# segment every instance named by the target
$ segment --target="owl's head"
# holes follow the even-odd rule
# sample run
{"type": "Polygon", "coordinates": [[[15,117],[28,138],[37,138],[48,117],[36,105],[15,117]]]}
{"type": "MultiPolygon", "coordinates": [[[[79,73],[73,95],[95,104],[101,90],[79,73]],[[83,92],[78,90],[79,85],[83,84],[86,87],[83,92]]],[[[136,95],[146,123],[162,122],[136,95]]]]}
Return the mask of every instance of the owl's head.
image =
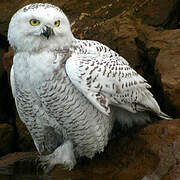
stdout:
{"type": "Polygon", "coordinates": [[[17,51],[39,51],[44,49],[53,50],[65,49],[71,46],[71,44],[74,38],[71,29],[70,24],[68,19],[61,9],[55,6],[50,4],[37,3],[35,4],[31,4],[24,7],[16,12],[11,19],[9,26],[8,33],[8,39],[12,47],[17,51]]]}

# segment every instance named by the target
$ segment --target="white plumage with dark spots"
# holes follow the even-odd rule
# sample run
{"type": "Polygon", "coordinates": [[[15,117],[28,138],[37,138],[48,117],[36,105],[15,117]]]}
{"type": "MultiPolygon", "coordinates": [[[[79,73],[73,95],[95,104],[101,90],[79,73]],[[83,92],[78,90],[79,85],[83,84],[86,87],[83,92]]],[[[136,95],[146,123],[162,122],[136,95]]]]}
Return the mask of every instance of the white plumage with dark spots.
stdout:
{"type": "Polygon", "coordinates": [[[51,4],[36,3],[28,5],[16,12],[9,25],[8,36],[9,41],[15,52],[11,74],[11,83],[13,95],[15,99],[17,109],[21,119],[27,127],[33,139],[37,149],[40,154],[41,163],[44,167],[45,172],[49,171],[57,164],[62,164],[70,170],[74,167],[78,158],[84,156],[91,158],[98,152],[102,152],[107,144],[115,121],[119,122],[123,126],[131,127],[133,123],[142,124],[151,121],[148,111],[150,111],[163,118],[170,118],[161,111],[156,101],[148,89],[150,86],[145,79],[129,66],[128,62],[118,54],[106,46],[98,42],[89,40],[78,40],[73,36],[68,19],[61,9],[51,4]]]}

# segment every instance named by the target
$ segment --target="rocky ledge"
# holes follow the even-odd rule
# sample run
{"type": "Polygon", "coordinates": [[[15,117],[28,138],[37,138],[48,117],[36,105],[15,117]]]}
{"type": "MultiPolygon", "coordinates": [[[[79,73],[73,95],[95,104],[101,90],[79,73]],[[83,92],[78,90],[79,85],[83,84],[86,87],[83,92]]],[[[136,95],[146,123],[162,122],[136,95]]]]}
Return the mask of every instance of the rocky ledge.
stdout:
{"type": "MultiPolygon", "coordinates": [[[[141,180],[139,179],[148,180],[178,180],[180,176],[180,119],[176,119],[170,121],[164,120],[151,124],[143,128],[139,129],[134,129],[129,132],[125,135],[114,139],[110,141],[104,152],[95,156],[92,160],[86,159],[81,159],[72,171],[65,170],[64,168],[58,165],[50,174],[55,179],[112,179],[141,180]]],[[[14,174],[16,175],[34,173],[34,175],[41,174],[42,172],[38,170],[37,157],[37,153],[29,152],[21,152],[9,154],[0,158],[0,174],[14,174]]]]}

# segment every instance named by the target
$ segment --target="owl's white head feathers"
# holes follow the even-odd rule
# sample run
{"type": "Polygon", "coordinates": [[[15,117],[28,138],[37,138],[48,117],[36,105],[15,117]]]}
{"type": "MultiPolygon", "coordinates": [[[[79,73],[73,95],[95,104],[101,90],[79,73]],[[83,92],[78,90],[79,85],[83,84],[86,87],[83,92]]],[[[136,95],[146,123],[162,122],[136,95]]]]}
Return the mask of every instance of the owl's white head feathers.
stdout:
{"type": "Polygon", "coordinates": [[[74,38],[71,29],[70,24],[68,19],[61,9],[55,6],[50,4],[37,3],[35,4],[31,4],[24,7],[16,12],[13,16],[10,22],[8,32],[8,39],[12,47],[17,51],[39,51],[44,49],[53,50],[65,49],[70,47],[74,38]]]}

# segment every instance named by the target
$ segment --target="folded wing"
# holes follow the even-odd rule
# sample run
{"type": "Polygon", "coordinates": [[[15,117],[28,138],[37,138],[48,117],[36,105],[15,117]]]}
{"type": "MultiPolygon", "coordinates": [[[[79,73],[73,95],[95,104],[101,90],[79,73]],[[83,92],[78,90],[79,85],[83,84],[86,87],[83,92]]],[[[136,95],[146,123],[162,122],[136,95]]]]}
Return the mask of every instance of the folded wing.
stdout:
{"type": "Polygon", "coordinates": [[[136,71],[131,68],[124,58],[120,56],[114,56],[110,57],[104,56],[99,56],[95,54],[74,54],[66,61],[66,71],[70,79],[76,88],[78,88],[91,103],[98,109],[102,112],[107,115],[110,113],[110,105],[121,107],[131,112],[143,111],[148,110],[153,111],[160,116],[166,115],[161,112],[161,111],[156,101],[153,96],[148,89],[151,87],[143,77],[139,75],[136,71]]]}

